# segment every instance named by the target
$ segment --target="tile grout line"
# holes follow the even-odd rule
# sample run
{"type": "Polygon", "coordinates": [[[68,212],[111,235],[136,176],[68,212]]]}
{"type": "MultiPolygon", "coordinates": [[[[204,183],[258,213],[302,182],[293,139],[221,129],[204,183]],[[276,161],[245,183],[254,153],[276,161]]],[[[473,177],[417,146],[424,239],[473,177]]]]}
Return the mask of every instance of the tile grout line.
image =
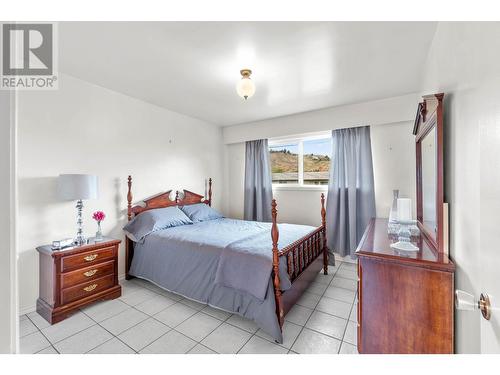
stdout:
{"type": "MultiPolygon", "coordinates": [[[[210,348],[204,344],[200,342],[198,342],[198,345],[200,345],[209,350],[212,351],[217,354],[221,354],[219,353],[214,350],[210,348]]],[[[190,354],[188,353],[193,349],[195,348],[193,347],[194,348],[190,349],[191,350],[186,353],[186,354],[190,354]]],[[[210,354],[212,354],[211,352],[210,354]]]]}
{"type": "Polygon", "coordinates": [[[235,354],[239,354],[240,352],[252,338],[253,337],[254,337],[257,331],[252,334],[251,335],[248,339],[240,348],[235,354]]]}
{"type": "MultiPolygon", "coordinates": [[[[221,323],[206,336],[202,340],[214,331],[224,323],[230,318],[232,314],[225,319],[227,320],[222,320],[206,313],[202,311],[205,307],[199,310],[196,309],[188,305],[182,303],[182,299],[181,299],[159,311],[153,315],[147,313],[136,308],[137,304],[135,305],[131,305],[124,301],[120,301],[126,304],[130,307],[148,316],[149,317],[136,324],[128,328],[124,331],[119,334],[121,334],[131,329],[141,323],[150,318],[169,328],[169,331],[165,332],[165,333],[139,350],[142,350],[149,346],[171,331],[173,330],[178,333],[194,341],[198,344],[205,345],[201,344],[201,341],[197,341],[190,337],[175,329],[177,327],[198,313],[203,313],[203,314],[219,321],[221,323]],[[177,304],[180,304],[196,311],[196,312],[185,319],[178,324],[174,328],[154,317],[158,314],[177,304]]],[[[138,284],[134,283],[136,285],[140,288],[148,290],[154,293],[158,296],[162,296],[168,298],[167,296],[157,293],[148,288],[138,284]]],[[[122,342],[118,336],[110,332],[111,334],[122,342]]],[[[155,296],[139,303],[139,304],[147,301],[155,297],[155,296]]],[[[113,316],[119,315],[121,313],[114,315],[113,316]]],[[[140,353],[137,350],[136,353],[140,353]]],[[[105,320],[112,318],[110,317],[105,320]]],[[[131,349],[135,351],[132,347],[131,349]]],[[[102,328],[106,329],[105,327],[102,328]]]]}
{"type": "MultiPolygon", "coordinates": [[[[40,333],[49,343],[49,346],[45,347],[34,353],[32,354],[36,354],[52,346],[52,344],[45,336],[34,322],[29,318],[27,314],[24,314],[29,321],[35,326],[36,329],[37,330],[21,337],[19,337],[19,340],[23,338],[31,335],[36,333],[40,333]]],[[[56,351],[57,353],[57,350],[56,351]]]]}
{"type": "MultiPolygon", "coordinates": [[[[197,310],[190,306],[182,303],[182,299],[173,304],[164,308],[155,314],[155,315],[177,304],[181,304],[194,310],[197,312],[182,321],[174,327],[170,327],[170,326],[160,321],[153,315],[144,312],[138,309],[134,306],[122,301],[124,303],[138,311],[143,313],[169,328],[170,330],[148,344],[141,349],[142,350],[151,345],[162,337],[168,333],[173,330],[178,333],[191,340],[217,353],[216,351],[209,347],[203,344],[202,341],[211,334],[218,328],[225,323],[244,332],[251,333],[235,325],[228,321],[232,315],[240,315],[238,314],[231,314],[223,320],[206,313],[203,310],[208,304],[200,310],[197,310]],[[201,313],[219,321],[220,323],[211,331],[199,341],[190,337],[179,331],[175,329],[198,313],[201,313]]],[[[243,345],[238,351],[241,350],[256,333],[259,330],[257,329],[243,345]]],[[[144,320],[135,325],[122,332],[122,333],[127,331],[139,324],[143,322],[144,320]]],[[[139,287],[144,289],[151,290],[150,289],[139,285],[139,287]]],[[[146,302],[148,299],[142,302],[146,302]]],[[[194,347],[190,349],[191,351],[194,347]]],[[[163,296],[167,298],[169,297],[163,296]]]]}
{"type": "MultiPolygon", "coordinates": [[[[297,325],[301,328],[297,336],[289,349],[288,353],[291,351],[295,353],[291,349],[302,332],[303,329],[309,320],[310,316],[316,311],[332,316],[346,320],[347,319],[338,316],[323,312],[319,310],[316,310],[316,308],[322,298],[323,298],[326,291],[330,286],[333,279],[340,268],[340,265],[332,267],[337,267],[337,269],[332,275],[332,279],[328,283],[323,285],[327,285],[323,293],[320,297],[314,308],[306,307],[308,306],[298,305],[300,306],[312,310],[311,314],[304,324],[305,325],[301,325],[290,321],[287,322],[297,325]]],[[[271,342],[268,338],[263,338],[269,342],[274,343],[274,341],[271,342]]],[[[281,344],[276,344],[286,349],[288,349],[281,344]]],[[[324,335],[326,334],[314,330],[314,331],[324,335]]],[[[341,302],[346,303],[348,302],[338,300],[334,300],[341,302]]],[[[331,337],[337,340],[338,339],[328,335],[325,336],[331,337]]],[[[340,264],[344,262],[339,261],[340,264]]],[[[322,270],[318,273],[321,274],[322,270]]],[[[328,299],[329,297],[324,296],[328,299]]],[[[314,293],[312,294],[318,295],[314,293]]]]}
{"type": "MultiPolygon", "coordinates": [[[[99,324],[99,322],[98,322],[84,312],[82,310],[82,314],[83,313],[96,323],[96,325],[97,325],[102,328],[110,334],[112,335],[112,338],[109,339],[84,353],[85,354],[86,354],[100,346],[110,341],[114,338],[118,339],[121,342],[132,350],[137,354],[137,351],[129,346],[129,345],[122,341],[119,337],[115,335],[107,329],[99,324]]],[[[115,316],[119,314],[114,315],[115,316]]]]}
{"type": "MultiPolygon", "coordinates": [[[[178,324],[174,327],[170,327],[170,326],[160,321],[153,316],[150,315],[150,317],[163,324],[180,334],[213,351],[217,353],[216,351],[203,344],[202,345],[202,341],[211,334],[218,328],[225,323],[244,332],[251,334],[250,338],[246,341],[236,354],[248,343],[253,336],[257,333],[258,329],[253,333],[250,332],[235,325],[228,321],[233,315],[241,316],[236,313],[231,313],[224,321],[202,311],[208,304],[206,306],[199,310],[194,314],[190,316],[178,324]],[[196,340],[184,334],[176,329],[179,326],[192,317],[198,313],[201,313],[219,321],[221,323],[216,327],[208,334],[199,341],[196,340]]],[[[187,304],[183,304],[181,299],[175,303],[169,306],[157,313],[155,315],[177,304],[181,304],[195,310],[197,310],[187,304]]],[[[141,349],[142,350],[155,342],[168,333],[167,332],[141,349]]],[[[130,307],[135,308],[135,306],[129,305],[130,307]]],[[[134,327],[133,326],[126,330],[126,331],[134,327]]],[[[142,287],[144,288],[149,290],[147,287],[142,287]]],[[[125,303],[127,302],[121,301],[125,303]]],[[[139,311],[141,310],[135,309],[139,311]]],[[[148,315],[150,314],[144,313],[148,315]]]]}
{"type": "MultiPolygon", "coordinates": [[[[240,316],[239,314],[233,313],[223,320],[206,313],[202,310],[206,307],[203,308],[187,318],[174,327],[171,327],[160,321],[153,316],[146,313],[147,315],[165,325],[173,330],[178,333],[189,339],[194,341],[199,344],[217,353],[215,350],[203,344],[202,341],[211,334],[218,328],[225,323],[244,332],[252,334],[249,338],[237,352],[237,355],[249,341],[255,336],[259,329],[252,333],[248,331],[229,322],[230,316],[236,315],[240,316]],[[198,313],[202,313],[221,322],[217,326],[199,341],[192,338],[175,329],[179,326],[192,317],[198,313]]],[[[180,300],[175,303],[169,306],[157,313],[155,315],[163,311],[176,304],[181,304],[190,308],[192,308],[191,306],[182,303],[182,300],[180,300]]],[[[164,334],[141,349],[142,350],[147,347],[151,345],[165,335],[171,331],[169,331],[164,334]]],[[[150,290],[148,287],[139,286],[143,288],[150,290]]],[[[125,331],[127,331],[135,326],[132,326],[125,331]]],[[[135,306],[129,305],[130,307],[135,308],[135,306]]],[[[207,303],[206,306],[210,306],[207,303]]],[[[190,349],[191,351],[194,347],[190,349]]],[[[135,309],[139,311],[139,309],[135,309]]],[[[122,301],[127,304],[126,302],[122,301]]]]}
{"type": "MultiPolygon", "coordinates": [[[[258,328],[254,333],[253,331],[253,333],[246,330],[233,324],[229,321],[229,320],[233,314],[234,315],[242,316],[236,313],[233,313],[224,320],[215,328],[201,340],[200,341],[194,340],[190,337],[177,330],[176,328],[199,312],[200,312],[211,317],[220,321],[221,320],[208,314],[202,311],[206,307],[204,307],[196,313],[187,318],[174,327],[171,327],[160,321],[153,316],[149,316],[152,318],[158,321],[163,324],[182,335],[194,341],[198,344],[202,345],[206,347],[202,342],[203,340],[211,334],[218,328],[223,324],[226,323],[231,326],[238,329],[242,330],[243,332],[250,333],[251,335],[248,339],[243,345],[236,353],[237,355],[245,346],[256,334],[259,330],[258,328]]],[[[320,297],[314,308],[311,310],[315,311],[315,309],[320,300],[323,296],[326,291],[326,290],[331,284],[335,276],[339,270],[340,269],[340,265],[339,265],[333,275],[332,279],[326,284],[326,288],[325,289],[320,296],[320,297]]],[[[181,299],[174,304],[169,306],[157,313],[155,315],[171,307],[176,304],[182,304],[185,306],[192,308],[191,306],[182,303],[182,299],[181,299]]],[[[146,286],[140,285],[140,283],[133,283],[136,285],[140,287],[141,288],[151,291],[157,294],[159,294],[150,289],[146,286]]],[[[141,350],[151,345],[162,337],[168,333],[167,331],[166,333],[161,336],[155,340],[154,340],[143,348],[141,350]]],[[[131,305],[124,301],[121,302],[123,302],[130,306],[130,307],[135,308],[135,306],[131,305]]],[[[126,331],[134,327],[134,326],[130,327],[126,331]]],[[[285,348],[283,349],[287,349],[287,348],[280,345],[279,346],[285,348]]],[[[299,336],[302,331],[302,328],[299,333],[299,336]]],[[[272,342],[272,344],[278,345],[276,343],[272,342]]],[[[150,299],[148,299],[140,303],[142,303],[146,301],[150,299]]],[[[208,347],[207,347],[208,349],[212,350],[214,350],[208,347]]],[[[313,294],[318,295],[318,294],[310,292],[313,294]]],[[[292,342],[292,347],[295,342],[295,340],[293,344],[292,342]]],[[[340,262],[341,265],[344,262],[340,262]]],[[[206,306],[210,306],[207,303],[206,306]]],[[[292,349],[288,349],[289,352],[292,349]]],[[[326,335],[330,338],[331,336],[326,335]]],[[[135,309],[139,311],[141,310],[137,309],[135,309]]],[[[322,332],[314,331],[320,333],[322,332]]],[[[267,340],[265,340],[269,342],[271,341],[267,340]]],[[[344,301],[339,301],[342,302],[346,302],[344,301]]],[[[148,315],[150,314],[144,313],[148,315]]],[[[307,322],[309,319],[305,321],[307,322]]],[[[305,324],[304,326],[301,328],[305,327],[305,324]]],[[[337,338],[331,337],[335,339],[337,338]]],[[[327,314],[330,315],[332,314],[327,314]]]]}
{"type": "Polygon", "coordinates": [[[354,299],[351,305],[351,307],[348,318],[347,319],[347,323],[345,327],[344,332],[342,336],[341,344],[339,347],[338,353],[339,355],[342,348],[345,341],[344,340],[346,332],[348,328],[349,322],[350,322],[349,318],[353,310],[354,306],[354,301],[356,300],[357,290],[355,293],[354,299]]]}
{"type": "Polygon", "coordinates": [[[45,338],[50,345],[46,347],[35,353],[36,354],[43,350],[47,349],[49,346],[54,348],[53,349],[58,353],[56,354],[60,354],[58,350],[55,347],[53,343],[49,339],[42,331],[27,314],[25,314],[26,316],[32,323],[37,329],[40,334],[45,338]]]}
{"type": "MultiPolygon", "coordinates": [[[[241,316],[235,312],[222,321],[219,319],[203,312],[204,307],[203,309],[199,310],[194,314],[184,320],[174,327],[171,327],[160,321],[153,316],[146,313],[138,309],[124,301],[122,302],[139,311],[147,315],[163,324],[182,335],[204,346],[206,346],[200,342],[202,341],[211,334],[224,323],[226,323],[231,326],[238,329],[251,334],[249,338],[237,352],[237,355],[249,341],[255,336],[259,329],[252,333],[235,325],[228,321],[232,315],[236,315],[241,316]],[[189,319],[198,313],[200,312],[222,322],[201,340],[198,341],[178,331],[176,328],[189,319]]],[[[347,321],[346,328],[350,320],[332,314],[326,313],[316,309],[317,306],[322,298],[323,298],[326,291],[332,284],[333,281],[340,269],[343,262],[338,262],[340,263],[337,268],[333,275],[332,279],[326,284],[322,284],[327,286],[321,295],[311,292],[310,293],[317,295],[320,297],[318,301],[312,310],[314,314],[314,311],[318,311],[334,317],[342,319],[347,321]]],[[[180,300],[175,303],[167,307],[155,314],[155,315],[179,303],[185,306],[192,308],[191,306],[182,303],[182,300],[180,300]]],[[[292,344],[293,345],[307,323],[312,315],[312,313],[301,328],[298,335],[292,344]]],[[[338,340],[342,343],[342,339],[340,340],[337,338],[312,329],[311,330],[320,334],[323,334],[328,337],[338,340]]],[[[133,283],[143,289],[148,290],[156,294],[161,295],[146,287],[137,283],[133,283]]],[[[167,332],[141,349],[142,350],[155,342],[168,333],[167,332]]],[[[342,301],[334,298],[330,298],[340,302],[347,303],[349,302],[342,301]]],[[[345,288],[335,286],[333,287],[349,290],[345,288]]],[[[124,331],[125,332],[130,329],[136,326],[137,324],[124,331]]],[[[151,298],[148,299],[138,304],[145,302],[151,298]]],[[[207,349],[214,350],[208,347],[207,347],[207,349]]],[[[288,351],[289,352],[291,351],[291,347],[288,351]]],[[[343,278],[343,279],[350,280],[350,279],[343,278]]],[[[351,304],[351,311],[352,309],[352,302],[351,304]]],[[[278,345],[274,342],[272,344],[278,345]]],[[[280,345],[285,349],[288,349],[280,345]]],[[[302,306],[307,308],[307,306],[302,306]]],[[[141,321],[139,324],[144,321],[141,321]]],[[[209,306],[208,304],[205,306],[209,306]]],[[[269,340],[265,340],[269,342],[269,340]]],[[[345,329],[344,332],[345,335],[345,329]]]]}
{"type": "MultiPolygon", "coordinates": [[[[150,317],[152,318],[158,322],[170,328],[170,330],[151,342],[141,349],[142,350],[151,345],[167,334],[172,330],[194,341],[198,344],[198,343],[201,344],[201,341],[194,340],[194,339],[182,333],[175,329],[175,328],[179,326],[198,313],[202,313],[202,312],[203,311],[199,310],[182,321],[174,327],[172,327],[162,322],[153,316],[150,317]]],[[[210,334],[221,325],[225,322],[223,321],[222,321],[205,313],[202,314],[209,316],[219,321],[220,323],[214,330],[209,333],[210,334]]],[[[164,309],[160,311],[160,312],[165,310],[172,306],[176,305],[174,304],[164,309]]],[[[208,336],[207,334],[202,340],[208,336]]],[[[180,301],[176,302],[180,304],[180,301]]]]}
{"type": "MultiPolygon", "coordinates": [[[[296,342],[300,335],[303,331],[307,323],[314,312],[315,311],[317,311],[315,307],[312,311],[313,311],[306,320],[301,328],[301,329],[293,342],[290,347],[290,351],[291,351],[296,342]]],[[[323,298],[324,294],[326,291],[326,290],[331,284],[336,274],[340,268],[343,262],[338,262],[340,263],[337,269],[334,273],[332,279],[329,283],[327,287],[321,296],[320,299],[323,298]]],[[[320,273],[321,275],[321,270],[320,273]]]]}
{"type": "MultiPolygon", "coordinates": [[[[201,341],[202,341],[211,334],[218,328],[226,322],[211,316],[207,314],[203,313],[203,314],[211,317],[214,319],[219,320],[220,324],[219,324],[211,331],[200,340],[199,341],[192,338],[173,328],[175,331],[194,341],[198,344],[202,345],[213,351],[217,353],[215,350],[208,347],[201,343],[201,341]]],[[[197,314],[195,314],[190,317],[178,325],[175,327],[177,327],[195,315],[197,314]]],[[[202,311],[198,311],[201,313],[202,313],[202,311]]],[[[192,349],[193,348],[189,349],[192,350],[192,349]]]]}
{"type": "MultiPolygon", "coordinates": [[[[120,334],[129,330],[150,318],[170,329],[165,333],[145,346],[142,350],[151,345],[172,330],[191,340],[196,343],[187,353],[193,349],[198,344],[208,349],[218,353],[201,342],[216,330],[225,323],[244,332],[252,334],[250,336],[238,350],[235,354],[240,354],[241,351],[254,336],[264,339],[274,345],[276,344],[265,338],[257,335],[258,329],[252,333],[230,322],[229,319],[234,315],[241,316],[236,313],[229,313],[230,315],[223,319],[211,315],[203,311],[209,305],[207,304],[200,309],[194,308],[181,302],[185,299],[175,300],[167,296],[138,283],[132,283],[138,289],[131,294],[145,290],[154,294],[134,306],[120,299],[118,300],[129,307],[147,316],[146,318],[123,331],[120,334]],[[175,329],[198,313],[202,313],[207,316],[217,320],[219,324],[200,340],[194,339],[175,329]],[[156,315],[179,303],[196,311],[196,312],[180,322],[175,327],[171,327],[157,319],[156,315]],[[152,315],[137,308],[136,306],[159,296],[169,298],[175,302],[152,315]]],[[[313,331],[340,341],[339,353],[344,341],[345,336],[349,323],[351,322],[350,318],[356,302],[356,293],[351,306],[350,312],[347,319],[331,314],[316,309],[322,298],[329,298],[339,302],[346,303],[348,302],[325,296],[326,290],[331,287],[352,291],[353,290],[332,285],[335,278],[339,278],[354,281],[348,278],[343,277],[338,274],[340,270],[347,270],[348,268],[342,267],[344,262],[339,262],[331,280],[327,283],[325,283],[326,287],[321,295],[311,292],[310,293],[320,297],[312,309],[307,306],[298,305],[312,310],[312,312],[300,328],[299,332],[288,349],[287,353],[296,353],[292,349],[298,338],[304,331],[308,322],[315,311],[316,311],[348,321],[341,340],[327,334],[311,329],[313,331]]],[[[40,332],[50,345],[35,353],[38,353],[51,347],[56,353],[60,354],[55,345],[65,340],[97,325],[102,328],[112,336],[111,338],[85,352],[85,354],[105,344],[115,338],[136,353],[140,352],[132,348],[120,338],[101,325],[102,322],[117,316],[127,310],[119,312],[108,317],[101,322],[97,321],[81,309],[80,312],[91,320],[94,324],[53,343],[42,331],[26,313],[26,318],[34,325],[37,330],[31,333],[40,332]]],[[[286,346],[278,345],[286,350],[286,346]]]]}
{"type": "MultiPolygon", "coordinates": [[[[357,345],[355,345],[344,340],[345,336],[345,335],[347,331],[348,326],[351,321],[348,318],[347,324],[345,328],[344,333],[342,339],[341,347],[339,349],[339,353],[340,355],[340,351],[344,343],[356,346],[356,351],[357,349],[357,345]]],[[[353,303],[351,309],[349,316],[352,312],[354,308],[354,304],[356,303],[353,303]]],[[[353,321],[352,323],[354,323],[353,321]]]]}

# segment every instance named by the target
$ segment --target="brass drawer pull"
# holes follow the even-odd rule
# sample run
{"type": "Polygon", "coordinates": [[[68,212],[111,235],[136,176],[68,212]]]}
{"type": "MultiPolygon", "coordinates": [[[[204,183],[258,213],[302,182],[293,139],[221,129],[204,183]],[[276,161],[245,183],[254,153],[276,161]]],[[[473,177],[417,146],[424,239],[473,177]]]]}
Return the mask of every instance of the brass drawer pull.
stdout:
{"type": "Polygon", "coordinates": [[[84,258],[85,261],[91,261],[95,260],[98,256],[98,254],[91,254],[93,255],[89,255],[85,257],[84,258]]]}
{"type": "Polygon", "coordinates": [[[85,272],[84,271],[84,276],[89,277],[90,277],[96,274],[98,270],[96,269],[92,270],[89,271],[85,272]]]}
{"type": "Polygon", "coordinates": [[[99,284],[93,284],[84,288],[83,289],[88,292],[89,292],[95,289],[98,285],[99,284]]]}

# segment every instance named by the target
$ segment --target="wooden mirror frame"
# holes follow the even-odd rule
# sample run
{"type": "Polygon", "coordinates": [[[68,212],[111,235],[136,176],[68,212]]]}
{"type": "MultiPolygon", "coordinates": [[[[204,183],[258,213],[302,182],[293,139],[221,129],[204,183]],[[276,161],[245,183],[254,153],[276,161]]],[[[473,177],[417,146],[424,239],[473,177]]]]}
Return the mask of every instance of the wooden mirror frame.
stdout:
{"type": "Polygon", "coordinates": [[[442,253],[445,251],[444,246],[445,241],[444,236],[444,174],[443,141],[443,93],[428,95],[423,96],[423,100],[418,106],[413,132],[415,136],[416,148],[416,184],[417,206],[417,221],[422,234],[433,246],[438,253],[442,253]],[[436,129],[436,224],[437,230],[435,236],[428,228],[423,225],[423,198],[422,175],[422,140],[432,129],[436,129]]]}

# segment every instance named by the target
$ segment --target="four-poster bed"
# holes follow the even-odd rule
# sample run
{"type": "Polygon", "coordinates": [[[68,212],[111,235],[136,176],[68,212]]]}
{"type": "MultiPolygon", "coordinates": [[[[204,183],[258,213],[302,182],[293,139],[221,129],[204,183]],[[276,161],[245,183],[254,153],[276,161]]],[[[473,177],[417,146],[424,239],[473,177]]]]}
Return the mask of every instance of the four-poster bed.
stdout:
{"type": "MultiPolygon", "coordinates": [[[[266,238],[272,238],[272,247],[268,251],[261,249],[266,256],[272,254],[272,267],[269,291],[274,293],[274,302],[279,330],[281,331],[285,316],[322,269],[324,274],[328,274],[328,250],[326,242],[326,215],[324,194],[321,194],[321,224],[318,228],[286,224],[277,224],[277,205],[275,200],[272,201],[272,222],[270,226],[270,233],[266,231],[266,238]],[[281,243],[285,246],[279,247],[280,229],[284,231],[282,241],[292,238],[295,239],[289,243],[281,243]],[[297,232],[296,238],[290,236],[290,227],[305,228],[297,232]]],[[[171,190],[145,200],[139,205],[132,205],[132,177],[128,175],[127,216],[129,221],[144,212],[149,210],[174,206],[179,207],[203,203],[211,207],[212,203],[212,178],[208,182],[208,197],[186,190],[182,192],[176,191],[174,200],[170,200],[171,190]]],[[[130,279],[136,276],[148,279],[150,278],[130,273],[137,245],[141,250],[144,245],[135,243],[127,236],[126,241],[126,278],[130,279]]],[[[180,291],[169,288],[154,280],[149,280],[157,283],[160,287],[182,295],[183,291],[182,284],[179,288],[180,291]]],[[[239,223],[258,224],[261,228],[270,225],[266,223],[245,222],[240,220],[226,219],[226,221],[233,221],[239,223]]],[[[199,224],[187,225],[182,228],[185,232],[199,224]]],[[[244,237],[247,233],[241,230],[234,235],[244,237]]],[[[238,305],[233,312],[242,313],[238,305]]],[[[193,296],[185,295],[185,297],[196,300],[193,296]]],[[[182,257],[186,251],[177,253],[182,257]]],[[[208,250],[204,253],[199,253],[202,258],[208,250]]],[[[219,308],[216,302],[211,305],[219,308]]],[[[229,310],[226,305],[220,308],[229,310]]],[[[198,248],[198,244],[194,244],[193,248],[198,248]]],[[[229,293],[226,287],[224,293],[229,293]]],[[[268,299],[273,299],[270,295],[268,299]]],[[[155,267],[159,267],[156,263],[155,267]]]]}

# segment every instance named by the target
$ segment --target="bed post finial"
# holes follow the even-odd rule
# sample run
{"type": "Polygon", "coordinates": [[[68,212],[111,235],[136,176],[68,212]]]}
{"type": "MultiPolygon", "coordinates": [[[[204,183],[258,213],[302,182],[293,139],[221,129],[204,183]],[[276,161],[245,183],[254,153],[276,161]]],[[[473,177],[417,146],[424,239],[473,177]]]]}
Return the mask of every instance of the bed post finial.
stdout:
{"type": "Polygon", "coordinates": [[[272,250],[273,254],[273,281],[275,296],[275,301],[277,314],[279,323],[281,328],[284,322],[284,313],[283,306],[281,298],[281,291],[279,271],[279,255],[278,246],[279,232],[277,222],[277,216],[276,201],[274,198],[271,205],[272,207],[271,211],[272,217],[272,229],[271,233],[273,248],[272,250]]]}
{"type": "Polygon", "coordinates": [[[328,275],[328,271],[329,255],[327,246],[326,229],[326,217],[325,202],[325,198],[324,193],[321,193],[321,210],[322,224],[323,246],[323,267],[324,275],[328,275]]]}
{"type": "Polygon", "coordinates": [[[208,199],[208,203],[211,208],[212,192],[212,180],[213,179],[209,178],[209,184],[208,199]]]}
{"type": "Polygon", "coordinates": [[[130,221],[132,216],[132,194],[131,190],[132,182],[132,178],[130,174],[128,177],[128,182],[127,205],[127,211],[128,221],[130,221]]]}

